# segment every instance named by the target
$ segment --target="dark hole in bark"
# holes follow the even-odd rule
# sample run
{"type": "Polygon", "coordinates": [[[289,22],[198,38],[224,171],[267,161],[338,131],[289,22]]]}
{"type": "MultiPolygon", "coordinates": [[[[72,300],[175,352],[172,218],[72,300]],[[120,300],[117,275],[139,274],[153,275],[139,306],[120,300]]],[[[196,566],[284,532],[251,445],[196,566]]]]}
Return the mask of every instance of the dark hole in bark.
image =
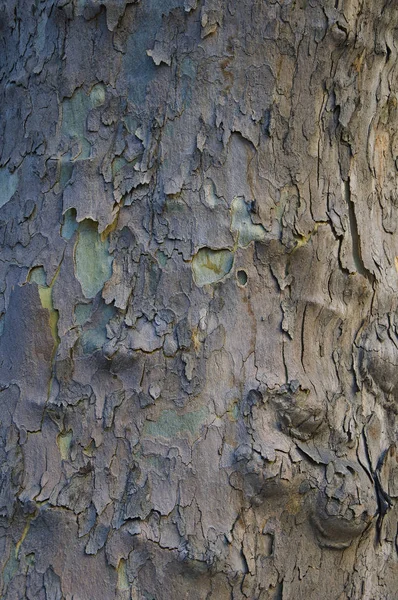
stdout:
{"type": "Polygon", "coordinates": [[[238,270],[237,273],[237,279],[238,283],[242,286],[244,286],[247,284],[248,276],[247,278],[247,273],[243,270],[238,270]]]}

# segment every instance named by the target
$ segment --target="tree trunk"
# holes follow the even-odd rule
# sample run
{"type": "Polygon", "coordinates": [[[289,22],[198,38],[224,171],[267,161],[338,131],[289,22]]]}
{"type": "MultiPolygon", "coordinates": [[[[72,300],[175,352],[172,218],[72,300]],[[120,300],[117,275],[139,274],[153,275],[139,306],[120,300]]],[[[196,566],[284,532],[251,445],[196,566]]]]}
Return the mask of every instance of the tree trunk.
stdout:
{"type": "Polygon", "coordinates": [[[392,600],[397,594],[398,231],[397,8],[391,0],[1,0],[0,265],[0,596],[6,600],[243,600],[392,600]]]}

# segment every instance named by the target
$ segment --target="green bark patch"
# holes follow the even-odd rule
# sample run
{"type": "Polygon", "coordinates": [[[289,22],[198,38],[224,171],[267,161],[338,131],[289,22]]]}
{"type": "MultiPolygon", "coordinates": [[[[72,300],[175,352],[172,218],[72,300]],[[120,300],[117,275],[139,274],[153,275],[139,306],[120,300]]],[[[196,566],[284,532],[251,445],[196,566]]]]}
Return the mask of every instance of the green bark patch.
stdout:
{"type": "Polygon", "coordinates": [[[215,283],[223,279],[232,269],[234,257],[233,253],[229,250],[225,249],[215,250],[206,247],[199,250],[192,260],[192,266],[195,283],[199,286],[215,283]]]}
{"type": "Polygon", "coordinates": [[[266,232],[263,226],[259,224],[253,224],[250,213],[250,209],[243,197],[235,197],[232,203],[231,210],[231,231],[238,233],[237,243],[242,248],[246,248],[252,241],[259,242],[266,240],[266,232]]]}
{"type": "MultiPolygon", "coordinates": [[[[235,242],[233,250],[225,249],[213,249],[206,247],[200,249],[194,256],[192,260],[192,267],[195,283],[199,286],[215,283],[222,280],[231,270],[234,262],[234,254],[238,247],[243,248],[248,247],[251,242],[260,242],[266,240],[266,231],[262,225],[253,223],[251,218],[250,209],[243,197],[235,197],[232,203],[231,210],[231,231],[235,236],[235,242]]],[[[238,276],[238,281],[240,285],[244,286],[247,281],[247,274],[244,283],[238,276]]],[[[241,272],[241,278],[245,277],[241,272]]]]}
{"type": "Polygon", "coordinates": [[[107,342],[106,327],[111,319],[115,314],[115,309],[113,305],[106,306],[102,302],[96,312],[90,316],[84,327],[84,331],[81,338],[81,343],[84,354],[92,354],[101,348],[107,342]]]}
{"type": "Polygon", "coordinates": [[[198,410],[179,415],[175,410],[165,410],[161,412],[159,419],[155,422],[151,421],[147,421],[144,427],[144,435],[156,438],[160,436],[167,439],[184,436],[195,437],[200,433],[200,428],[205,422],[208,415],[208,409],[204,407],[198,410]]]}
{"type": "Polygon", "coordinates": [[[89,220],[84,220],[79,224],[78,231],[78,238],[75,247],[75,273],[77,278],[81,285],[83,293],[86,298],[94,298],[103,287],[104,283],[111,277],[113,259],[108,250],[109,246],[108,240],[103,240],[98,232],[98,224],[89,220]]]}
{"type": "Polygon", "coordinates": [[[63,223],[61,227],[61,234],[64,239],[70,240],[73,236],[74,232],[77,230],[78,226],[76,219],[76,208],[71,208],[65,211],[63,223]]]}
{"type": "Polygon", "coordinates": [[[69,99],[64,100],[63,105],[62,125],[61,134],[72,139],[78,140],[81,148],[79,155],[75,158],[79,160],[85,160],[89,158],[91,153],[91,143],[85,138],[86,130],[86,123],[88,114],[91,109],[98,107],[104,104],[105,100],[105,87],[101,84],[97,84],[92,89],[90,94],[86,94],[83,90],[79,90],[69,99]]]}
{"type": "Polygon", "coordinates": [[[80,304],[76,305],[74,310],[75,316],[76,321],[79,326],[82,326],[87,322],[91,315],[93,308],[93,307],[91,303],[89,304],[80,304]]]}
{"type": "Polygon", "coordinates": [[[4,206],[12,197],[16,191],[18,186],[18,176],[16,172],[10,173],[7,167],[3,167],[5,168],[0,168],[0,207],[4,206]]]}

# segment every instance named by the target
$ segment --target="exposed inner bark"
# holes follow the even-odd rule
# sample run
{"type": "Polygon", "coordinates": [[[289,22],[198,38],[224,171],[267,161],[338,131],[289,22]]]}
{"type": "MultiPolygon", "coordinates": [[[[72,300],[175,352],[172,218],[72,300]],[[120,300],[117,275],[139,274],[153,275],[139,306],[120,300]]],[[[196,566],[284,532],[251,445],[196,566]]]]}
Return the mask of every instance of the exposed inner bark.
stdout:
{"type": "Polygon", "coordinates": [[[0,0],[1,55],[0,191],[0,596],[6,600],[129,600],[201,600],[394,599],[397,593],[398,503],[397,413],[398,403],[398,219],[397,11],[395,1],[355,0],[0,0]]]}

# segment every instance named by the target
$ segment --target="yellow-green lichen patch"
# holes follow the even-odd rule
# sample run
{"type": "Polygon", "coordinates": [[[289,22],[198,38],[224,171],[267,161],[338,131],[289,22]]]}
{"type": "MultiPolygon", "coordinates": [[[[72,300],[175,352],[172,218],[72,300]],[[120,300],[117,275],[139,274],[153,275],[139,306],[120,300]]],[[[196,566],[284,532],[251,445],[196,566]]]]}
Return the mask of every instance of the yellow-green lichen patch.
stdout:
{"type": "Polygon", "coordinates": [[[266,238],[266,232],[263,226],[259,224],[253,224],[250,213],[250,209],[243,197],[235,197],[232,203],[231,210],[231,230],[233,233],[237,233],[237,242],[240,247],[245,248],[253,241],[258,242],[264,241],[266,238]]]}
{"type": "Polygon", "coordinates": [[[118,577],[117,582],[117,589],[121,591],[127,591],[130,589],[127,572],[127,565],[125,560],[121,558],[117,567],[117,573],[118,577]]]}
{"type": "Polygon", "coordinates": [[[201,248],[192,259],[192,267],[195,283],[199,286],[215,283],[223,279],[232,269],[234,257],[233,253],[229,250],[225,249],[215,250],[208,248],[201,248]]]}
{"type": "Polygon", "coordinates": [[[238,419],[239,415],[239,401],[237,400],[238,401],[234,401],[228,409],[227,414],[229,416],[230,420],[235,421],[238,419]]]}
{"type": "Polygon", "coordinates": [[[48,287],[39,287],[39,294],[42,306],[49,311],[49,321],[51,333],[54,340],[58,345],[58,341],[59,343],[57,325],[59,316],[58,312],[54,307],[52,295],[53,286],[52,285],[48,287]]]}
{"type": "Polygon", "coordinates": [[[18,559],[19,551],[29,531],[31,523],[32,517],[33,516],[29,516],[27,521],[25,525],[24,529],[20,538],[16,544],[15,549],[15,558],[18,559]]]}
{"type": "Polygon", "coordinates": [[[58,322],[59,316],[58,311],[54,307],[52,293],[54,284],[59,273],[59,268],[49,286],[46,283],[46,274],[42,265],[31,269],[28,276],[28,281],[36,283],[38,286],[39,297],[43,308],[47,309],[49,312],[49,322],[51,333],[56,347],[59,343],[58,330],[58,322]]]}
{"type": "Polygon", "coordinates": [[[109,246],[108,240],[102,240],[98,230],[98,224],[89,220],[84,220],[79,224],[78,231],[78,238],[75,247],[75,273],[77,278],[81,285],[83,293],[86,298],[94,298],[112,274],[112,263],[113,259],[108,250],[109,246]]]}
{"type": "Polygon", "coordinates": [[[214,209],[220,203],[220,199],[217,197],[214,184],[212,180],[208,179],[207,179],[204,185],[204,198],[206,203],[209,208],[214,209]]]}
{"type": "Polygon", "coordinates": [[[5,168],[0,168],[0,207],[6,204],[12,197],[16,191],[18,186],[18,177],[17,172],[11,173],[6,166],[5,168]]]}
{"type": "Polygon", "coordinates": [[[144,435],[156,438],[160,436],[167,439],[171,439],[177,437],[195,437],[200,434],[201,426],[205,424],[208,416],[208,409],[204,407],[198,410],[179,415],[175,410],[166,410],[162,411],[157,421],[147,421],[144,427],[144,435]]]}
{"type": "Polygon", "coordinates": [[[73,436],[72,431],[68,431],[59,434],[56,439],[62,460],[68,460],[69,456],[70,448],[73,436]]]}
{"type": "Polygon", "coordinates": [[[90,107],[93,107],[91,108],[102,106],[105,102],[106,96],[105,92],[105,88],[101,83],[97,84],[91,89],[90,94],[90,107]]]}

